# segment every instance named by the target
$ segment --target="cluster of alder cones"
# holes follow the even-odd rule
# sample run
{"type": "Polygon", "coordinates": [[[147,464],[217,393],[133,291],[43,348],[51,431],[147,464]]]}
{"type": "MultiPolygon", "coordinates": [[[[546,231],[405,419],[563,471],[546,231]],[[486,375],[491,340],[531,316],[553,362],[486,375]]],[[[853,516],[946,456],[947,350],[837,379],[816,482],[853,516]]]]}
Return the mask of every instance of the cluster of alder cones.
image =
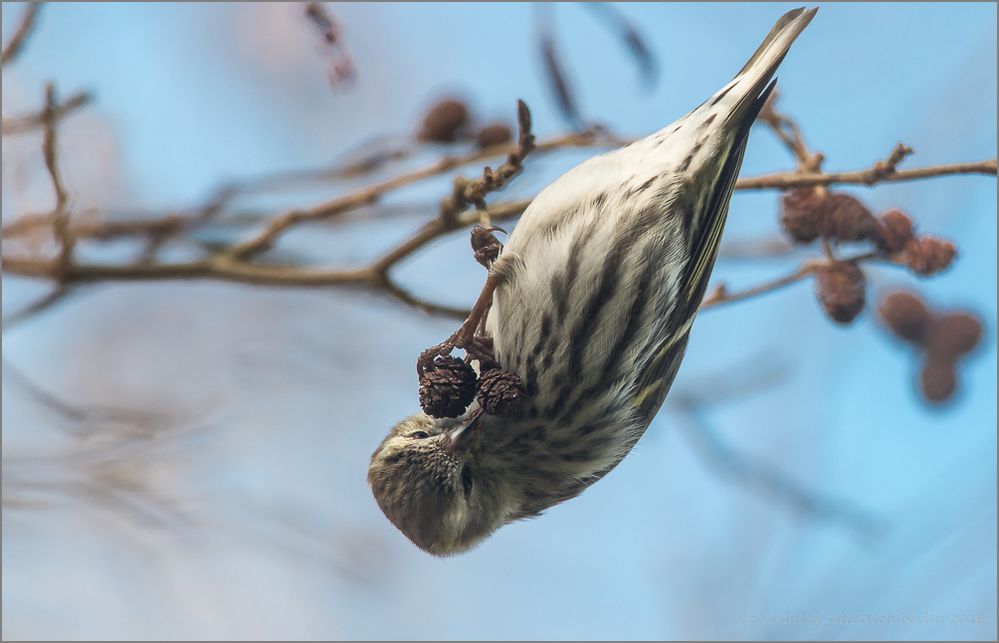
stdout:
{"type": "Polygon", "coordinates": [[[448,144],[466,140],[474,140],[481,149],[511,141],[513,136],[510,126],[505,123],[497,121],[475,128],[471,112],[465,102],[456,98],[447,98],[439,101],[432,106],[423,117],[417,138],[422,141],[448,144]]]}
{"type": "Polygon", "coordinates": [[[444,355],[435,358],[424,370],[420,377],[419,395],[421,407],[430,416],[440,418],[451,418],[461,416],[475,399],[483,411],[491,415],[507,415],[515,411],[523,401],[526,391],[521,378],[515,373],[498,368],[493,364],[480,362],[482,372],[479,376],[468,362],[454,356],[444,355]]]}
{"type": "Polygon", "coordinates": [[[972,313],[961,311],[951,312],[933,311],[915,292],[897,291],[886,296],[879,307],[879,314],[886,327],[897,337],[915,347],[921,357],[920,384],[922,393],[926,400],[937,404],[950,400],[957,388],[957,364],[960,358],[972,351],[978,344],[982,335],[982,325],[972,313]]]}
{"type": "MultiPolygon", "coordinates": [[[[876,217],[865,204],[852,196],[822,187],[810,187],[787,191],[782,198],[780,223],[785,233],[796,243],[811,243],[820,237],[828,242],[870,242],[878,254],[904,264],[914,273],[922,277],[948,269],[957,253],[952,243],[929,236],[917,236],[911,218],[900,210],[889,210],[876,217]]],[[[864,308],[867,288],[864,273],[855,261],[832,261],[816,269],[817,296],[828,317],[837,323],[846,324],[852,322],[864,308]]]]}

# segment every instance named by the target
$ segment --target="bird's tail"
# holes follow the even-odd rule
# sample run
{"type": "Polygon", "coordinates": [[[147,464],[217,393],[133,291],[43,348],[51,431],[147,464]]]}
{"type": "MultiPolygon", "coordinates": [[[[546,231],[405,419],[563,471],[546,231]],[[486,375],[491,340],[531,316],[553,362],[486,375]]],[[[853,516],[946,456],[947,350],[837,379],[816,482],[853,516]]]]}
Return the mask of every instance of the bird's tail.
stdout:
{"type": "Polygon", "coordinates": [[[703,167],[718,168],[717,173],[705,177],[706,193],[710,195],[702,207],[693,209],[690,217],[691,235],[691,260],[686,269],[685,279],[686,291],[682,293],[680,310],[685,314],[679,316],[689,327],[701,302],[716,256],[727,213],[729,201],[740,169],[751,127],[774,88],[774,74],[795,40],[818,10],[800,8],[788,12],[781,17],[756,51],[734,79],[696,110],[703,122],[707,123],[717,115],[722,115],[724,122],[714,131],[727,139],[716,162],[703,167]]]}
{"type": "MultiPolygon", "coordinates": [[[[704,296],[717,253],[731,197],[742,161],[751,127],[774,87],[773,76],[795,40],[815,15],[817,9],[798,8],[783,15],[737,75],[712,97],[684,118],[699,122],[698,130],[714,122],[713,132],[721,143],[714,157],[691,170],[701,182],[701,193],[708,198],[695,200],[689,214],[690,260],[685,266],[671,327],[639,374],[636,384],[635,406],[642,417],[649,418],[659,407],[668,391],[686,346],[689,331],[704,296]],[[723,123],[715,122],[719,115],[723,123]]],[[[691,167],[685,159],[682,170],[691,167]]]]}
{"type": "Polygon", "coordinates": [[[819,8],[797,8],[786,13],[779,19],[754,53],[729,84],[722,88],[708,103],[724,102],[727,97],[733,104],[729,112],[734,118],[742,116],[745,108],[757,101],[767,87],[794,42],[816,14],[819,8]]]}

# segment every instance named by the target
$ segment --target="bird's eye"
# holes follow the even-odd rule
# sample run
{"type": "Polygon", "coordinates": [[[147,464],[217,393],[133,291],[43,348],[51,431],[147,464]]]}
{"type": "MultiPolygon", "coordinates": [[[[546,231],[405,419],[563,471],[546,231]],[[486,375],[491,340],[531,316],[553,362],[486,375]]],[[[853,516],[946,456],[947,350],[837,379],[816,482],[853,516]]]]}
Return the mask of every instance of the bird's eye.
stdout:
{"type": "Polygon", "coordinates": [[[473,479],[469,468],[467,465],[463,467],[461,475],[461,480],[464,491],[466,497],[471,493],[473,486],[473,479]]]}
{"type": "Polygon", "coordinates": [[[429,437],[429,433],[422,431],[416,431],[408,435],[409,438],[418,439],[425,439],[429,437]]]}

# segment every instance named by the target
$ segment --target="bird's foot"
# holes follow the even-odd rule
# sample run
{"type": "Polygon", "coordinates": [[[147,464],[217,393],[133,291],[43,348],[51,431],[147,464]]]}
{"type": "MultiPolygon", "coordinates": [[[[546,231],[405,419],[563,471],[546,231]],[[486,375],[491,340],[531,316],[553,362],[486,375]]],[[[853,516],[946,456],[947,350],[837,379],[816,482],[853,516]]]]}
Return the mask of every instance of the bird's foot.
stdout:
{"type": "Polygon", "coordinates": [[[503,277],[491,271],[481,292],[472,310],[459,329],[443,342],[424,351],[418,359],[417,365],[418,375],[422,375],[435,358],[449,354],[456,348],[464,350],[469,358],[478,360],[483,368],[496,363],[493,351],[493,340],[484,331],[484,322],[492,301],[494,291],[502,281],[503,277]]]}
{"type": "Polygon", "coordinates": [[[492,233],[498,231],[506,233],[504,229],[494,226],[485,227],[477,225],[471,229],[471,244],[476,261],[486,268],[489,269],[496,260],[502,251],[503,246],[492,233]]]}

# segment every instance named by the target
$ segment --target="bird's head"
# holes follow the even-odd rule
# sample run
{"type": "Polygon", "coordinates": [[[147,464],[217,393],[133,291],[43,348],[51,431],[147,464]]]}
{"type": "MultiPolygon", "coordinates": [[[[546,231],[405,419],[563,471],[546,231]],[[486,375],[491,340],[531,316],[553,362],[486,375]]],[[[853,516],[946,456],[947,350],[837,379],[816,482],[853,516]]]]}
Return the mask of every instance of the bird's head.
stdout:
{"type": "Polygon", "coordinates": [[[505,522],[501,499],[500,480],[495,476],[485,476],[480,464],[479,447],[483,424],[489,420],[478,411],[452,419],[435,419],[421,412],[396,424],[371,457],[368,474],[368,481],[378,504],[389,520],[415,544],[426,552],[440,556],[458,554],[475,546],[505,522]]]}

